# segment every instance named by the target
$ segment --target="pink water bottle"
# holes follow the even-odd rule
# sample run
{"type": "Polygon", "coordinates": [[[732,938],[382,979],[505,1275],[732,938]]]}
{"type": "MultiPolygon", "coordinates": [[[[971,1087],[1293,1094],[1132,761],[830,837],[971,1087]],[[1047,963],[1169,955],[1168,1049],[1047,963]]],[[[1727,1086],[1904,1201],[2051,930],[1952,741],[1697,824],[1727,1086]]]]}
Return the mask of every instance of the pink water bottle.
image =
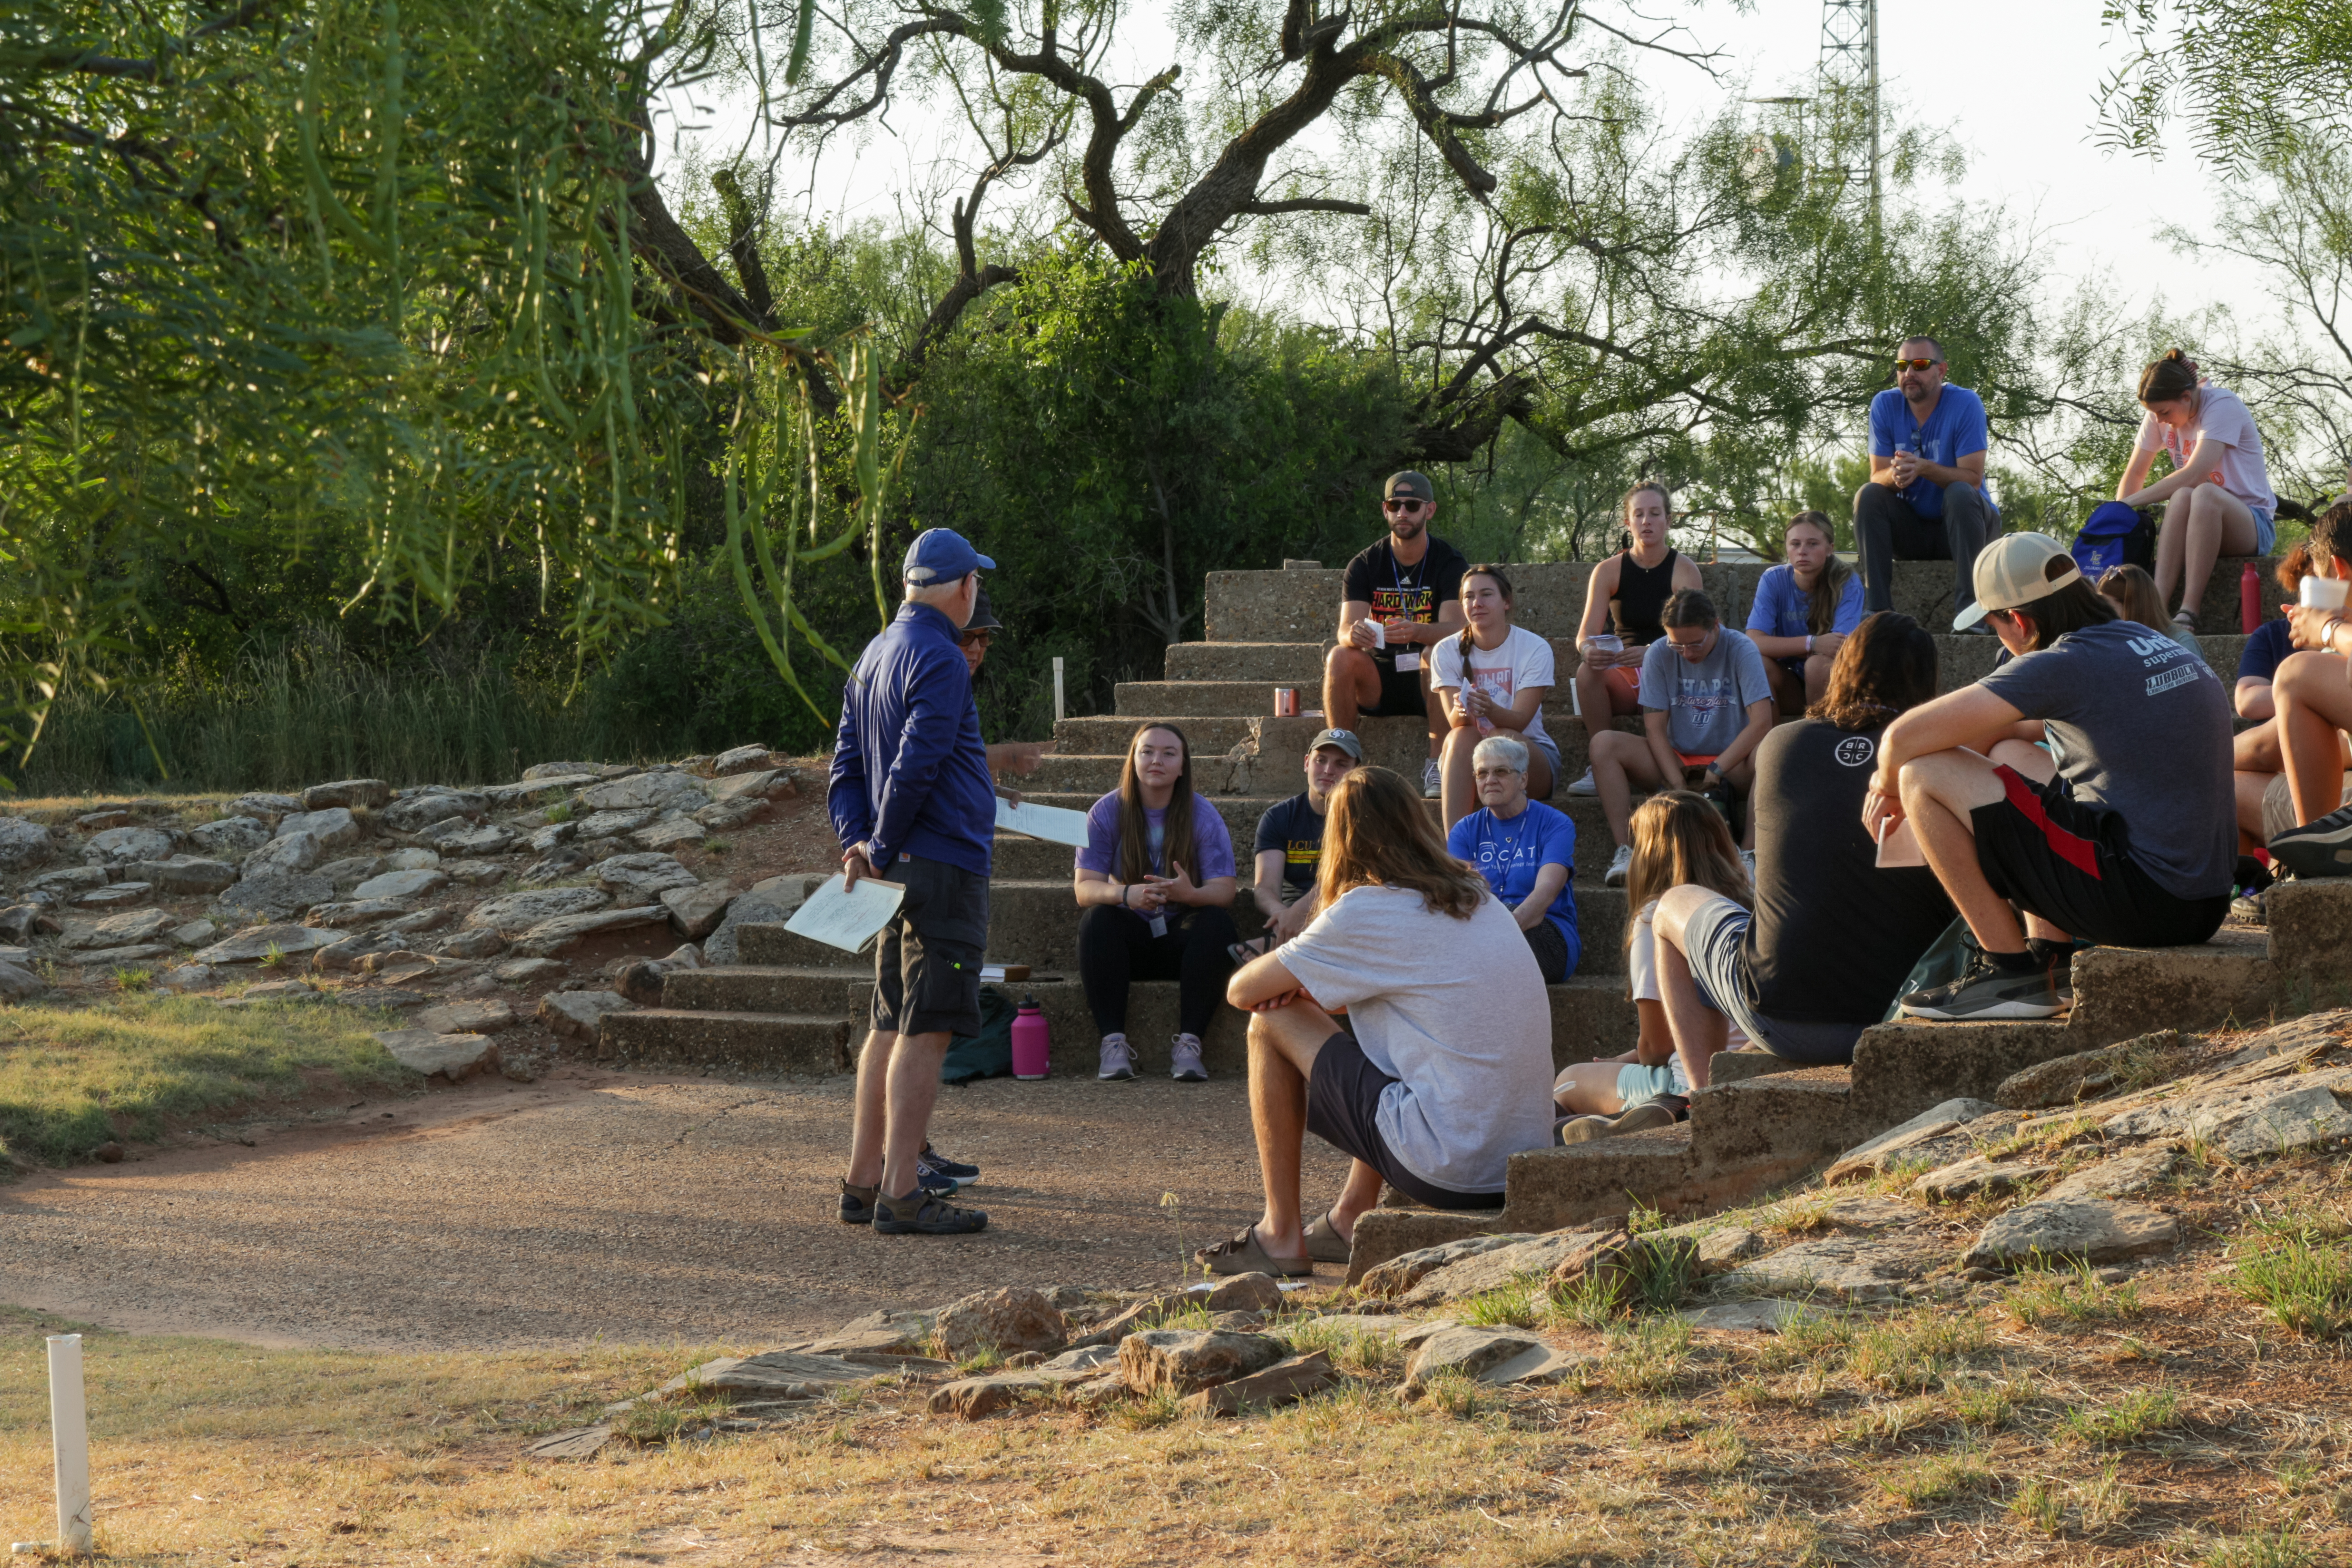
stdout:
{"type": "Polygon", "coordinates": [[[2240,583],[2242,625],[2244,634],[2251,636],[2259,628],[2263,618],[2261,597],[2261,578],[2253,563],[2250,560],[2242,572],[2240,583]]]}
{"type": "Polygon", "coordinates": [[[1012,1027],[1012,1055],[1013,1073],[1017,1079],[1036,1080],[1047,1078],[1049,1069],[1049,1027],[1033,995],[1023,998],[1012,1027]]]}

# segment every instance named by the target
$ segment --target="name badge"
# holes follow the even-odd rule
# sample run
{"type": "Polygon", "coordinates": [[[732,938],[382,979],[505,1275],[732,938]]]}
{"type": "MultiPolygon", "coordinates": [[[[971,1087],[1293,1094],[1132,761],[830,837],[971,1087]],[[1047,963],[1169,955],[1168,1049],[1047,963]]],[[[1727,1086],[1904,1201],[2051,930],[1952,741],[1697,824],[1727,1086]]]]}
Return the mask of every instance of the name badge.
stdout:
{"type": "Polygon", "coordinates": [[[1422,668],[1422,658],[1418,652],[1401,652],[1396,658],[1396,668],[1401,672],[1416,672],[1422,668]]]}
{"type": "Polygon", "coordinates": [[[1164,917],[1152,917],[1150,922],[1150,932],[1154,939],[1162,938],[1168,934],[1167,921],[1164,917]]]}

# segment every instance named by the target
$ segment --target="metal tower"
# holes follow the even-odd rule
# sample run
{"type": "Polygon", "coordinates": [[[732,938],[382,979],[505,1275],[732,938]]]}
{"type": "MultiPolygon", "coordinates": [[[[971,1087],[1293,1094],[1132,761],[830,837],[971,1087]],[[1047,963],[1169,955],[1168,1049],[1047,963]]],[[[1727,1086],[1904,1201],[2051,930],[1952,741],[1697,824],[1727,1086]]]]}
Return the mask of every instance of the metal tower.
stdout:
{"type": "Polygon", "coordinates": [[[1880,80],[1876,0],[1823,0],[1822,44],[1819,68],[1822,91],[1842,128],[1852,127],[1867,136],[1868,169],[1847,169],[1849,183],[1867,185],[1871,220],[1874,230],[1880,209],[1880,80]]]}

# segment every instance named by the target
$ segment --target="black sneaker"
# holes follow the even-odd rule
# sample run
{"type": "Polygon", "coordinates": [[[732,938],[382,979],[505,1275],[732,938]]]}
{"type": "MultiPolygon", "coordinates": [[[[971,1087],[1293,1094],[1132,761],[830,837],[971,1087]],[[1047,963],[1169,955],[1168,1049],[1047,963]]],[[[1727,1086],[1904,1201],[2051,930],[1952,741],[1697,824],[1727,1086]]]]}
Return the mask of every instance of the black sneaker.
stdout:
{"type": "Polygon", "coordinates": [[[878,1201],[878,1188],[855,1186],[844,1180],[841,1184],[838,1213],[840,1221],[845,1224],[864,1225],[872,1223],[878,1201]]]}
{"type": "Polygon", "coordinates": [[[2268,847],[2273,860],[2283,864],[2298,878],[2332,878],[2352,876],[2352,806],[2341,807],[2314,821],[2285,831],[2271,839],[2268,847]]]}
{"type": "Polygon", "coordinates": [[[2063,1008],[2071,1009],[2074,1000],[2071,967],[2074,957],[2095,945],[2088,942],[2043,939],[2029,939],[2027,951],[2048,969],[2053,987],[2063,1008]]]}
{"type": "Polygon", "coordinates": [[[954,1178],[961,1183],[970,1183],[978,1179],[982,1169],[975,1164],[955,1161],[939,1152],[927,1142],[920,1152],[919,1163],[926,1164],[942,1173],[954,1178]]]}
{"type": "Polygon", "coordinates": [[[877,1235],[957,1235],[975,1233],[985,1228],[988,1215],[982,1211],[953,1207],[930,1194],[919,1190],[898,1198],[881,1197],[877,1204],[872,1225],[877,1235]]]}
{"type": "Polygon", "coordinates": [[[2064,1009],[2049,969],[2040,964],[2021,973],[2002,969],[1990,954],[1976,951],[1967,970],[1956,981],[1903,996],[1900,1010],[1910,1017],[1948,1021],[1978,1021],[2049,1018],[2064,1009]]]}

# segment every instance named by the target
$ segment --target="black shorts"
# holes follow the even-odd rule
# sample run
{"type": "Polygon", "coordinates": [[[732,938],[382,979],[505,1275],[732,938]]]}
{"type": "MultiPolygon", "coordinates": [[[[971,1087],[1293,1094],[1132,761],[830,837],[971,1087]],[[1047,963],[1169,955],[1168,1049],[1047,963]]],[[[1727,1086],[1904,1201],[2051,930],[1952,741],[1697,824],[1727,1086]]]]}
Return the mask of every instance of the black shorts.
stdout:
{"type": "Polygon", "coordinates": [[[1995,770],[2007,792],[2004,800],[1976,808],[1970,815],[1979,864],[1995,892],[2053,923],[2076,939],[2103,945],[2153,947],[2200,944],[2213,936],[2230,910],[2232,893],[2228,889],[2202,899],[2183,899],[2162,888],[2124,854],[2125,825],[2120,815],[2076,802],[2059,780],[2038,785],[2005,764],[1995,770]]]}
{"type": "Polygon", "coordinates": [[[1381,694],[1376,705],[1360,710],[1364,717],[1404,716],[1425,717],[1427,709],[1427,696],[1423,685],[1423,670],[1398,671],[1391,662],[1375,660],[1381,681],[1381,694]]]}
{"type": "Polygon", "coordinates": [[[919,1035],[938,1032],[977,1036],[981,1030],[979,991],[989,916],[989,880],[985,876],[939,861],[910,856],[893,868],[906,892],[898,914],[880,932],[876,950],[876,980],[870,1026],[877,1031],[919,1035]]]}
{"type": "Polygon", "coordinates": [[[1344,1152],[1373,1168],[1400,1191],[1429,1207],[1446,1209],[1485,1209],[1496,1206],[1503,1194],[1458,1193],[1432,1185],[1405,1167],[1387,1147],[1377,1127],[1377,1112],[1383,1089],[1396,1081],[1370,1064],[1354,1036],[1342,1030],[1328,1037],[1316,1058],[1307,1089],[1307,1129],[1344,1152]]]}

